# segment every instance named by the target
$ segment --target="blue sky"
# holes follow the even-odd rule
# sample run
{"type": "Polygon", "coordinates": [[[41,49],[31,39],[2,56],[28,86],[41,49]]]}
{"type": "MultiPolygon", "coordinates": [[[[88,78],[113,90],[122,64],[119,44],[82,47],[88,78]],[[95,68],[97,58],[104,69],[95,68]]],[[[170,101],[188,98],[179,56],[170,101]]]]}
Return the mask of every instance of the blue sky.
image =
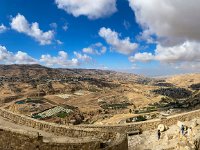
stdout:
{"type": "MultiPolygon", "coordinates": [[[[91,68],[115,70],[135,73],[153,76],[156,75],[163,75],[190,72],[196,72],[197,68],[190,70],[183,68],[184,64],[191,65],[195,65],[199,66],[199,61],[192,61],[195,59],[199,60],[199,57],[191,56],[191,60],[183,59],[182,54],[170,50],[172,49],[176,50],[183,46],[187,50],[197,43],[192,40],[193,36],[189,38],[183,39],[184,35],[170,36],[175,34],[167,35],[173,31],[162,33],[162,24],[159,26],[160,30],[156,29],[154,22],[162,23],[160,16],[147,18],[148,14],[148,10],[147,6],[153,10],[151,5],[148,6],[143,0],[122,0],[110,0],[109,2],[105,0],[97,0],[95,3],[90,0],[85,0],[81,2],[77,0],[70,2],[70,0],[14,0],[0,0],[0,63],[4,64],[21,63],[39,63],[51,67],[78,68],[91,68]],[[179,42],[172,43],[169,39],[173,38],[179,42]],[[164,66],[169,71],[163,71],[164,66]],[[33,27],[34,23],[38,24],[33,27]]],[[[168,0],[170,3],[166,4],[174,7],[181,6],[168,0]]],[[[170,25],[172,24],[170,19],[165,22],[170,25]]],[[[151,0],[153,5],[158,0],[151,0]]],[[[177,18],[180,12],[176,12],[177,18]]],[[[192,29],[188,27],[187,30],[192,29]]],[[[189,34],[185,32],[186,36],[189,34]]],[[[181,49],[180,52],[185,51],[181,49]]]]}

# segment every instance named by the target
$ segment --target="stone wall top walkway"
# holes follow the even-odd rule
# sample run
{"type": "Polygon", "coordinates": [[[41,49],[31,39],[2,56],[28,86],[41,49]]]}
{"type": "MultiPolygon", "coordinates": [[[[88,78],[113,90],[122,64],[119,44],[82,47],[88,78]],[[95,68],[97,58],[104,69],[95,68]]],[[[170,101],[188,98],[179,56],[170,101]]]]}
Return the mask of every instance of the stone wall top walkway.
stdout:
{"type": "Polygon", "coordinates": [[[147,121],[138,122],[132,123],[121,124],[113,125],[79,125],[80,127],[87,128],[103,129],[107,129],[111,131],[113,130],[119,132],[126,132],[134,130],[140,130],[144,131],[156,129],[157,128],[159,124],[164,124],[168,126],[169,126],[173,125],[177,123],[177,121],[188,121],[196,118],[200,118],[200,110],[194,110],[194,111],[183,113],[175,115],[169,116],[163,119],[155,119],[147,121]]]}
{"type": "MultiPolygon", "coordinates": [[[[38,120],[22,115],[11,112],[2,108],[0,108],[0,117],[5,118],[10,122],[15,123],[13,124],[9,131],[2,129],[6,131],[2,133],[5,133],[11,135],[10,132],[13,132],[13,135],[18,134],[15,136],[20,137],[26,137],[28,132],[23,132],[24,134],[15,131],[15,130],[11,130],[14,128],[15,129],[15,125],[21,125],[25,127],[26,128],[32,128],[30,132],[38,132],[42,134],[43,144],[46,142],[51,145],[52,143],[57,145],[59,147],[59,143],[62,143],[68,147],[69,147],[74,150],[73,147],[77,147],[74,149],[81,149],[85,150],[92,149],[97,149],[101,148],[103,150],[120,150],[122,149],[127,150],[128,148],[128,143],[126,134],[118,133],[114,131],[110,131],[106,129],[101,129],[85,128],[77,126],[70,126],[60,125],[43,121],[38,120]],[[54,138],[50,135],[50,134],[52,134],[58,137],[54,138]],[[65,139],[68,139],[66,141],[63,137],[67,138],[65,139]],[[51,136],[47,138],[48,137],[46,135],[51,136]],[[67,144],[66,142],[68,140],[67,144]]],[[[20,128],[16,130],[19,131],[21,129],[20,128]]]]}

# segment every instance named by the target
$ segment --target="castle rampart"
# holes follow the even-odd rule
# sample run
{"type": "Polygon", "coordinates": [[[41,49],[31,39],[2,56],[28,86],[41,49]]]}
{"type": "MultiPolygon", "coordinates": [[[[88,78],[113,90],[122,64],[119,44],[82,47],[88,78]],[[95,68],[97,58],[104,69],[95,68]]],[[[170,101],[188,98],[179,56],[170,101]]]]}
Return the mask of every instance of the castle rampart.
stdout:
{"type": "Polygon", "coordinates": [[[196,118],[200,118],[200,110],[194,110],[196,111],[186,112],[188,113],[183,113],[176,115],[171,116],[161,119],[156,119],[147,121],[132,123],[123,124],[113,125],[102,125],[104,126],[98,125],[78,125],[81,127],[87,128],[104,129],[108,129],[110,131],[122,132],[126,132],[135,130],[139,130],[143,131],[156,129],[157,128],[159,124],[163,124],[169,126],[173,125],[177,123],[177,121],[188,121],[196,118]]]}
{"type": "Polygon", "coordinates": [[[7,129],[3,127],[0,127],[0,132],[1,136],[0,145],[1,149],[4,145],[4,149],[12,149],[14,146],[16,150],[21,149],[26,149],[27,146],[29,150],[35,149],[37,146],[42,150],[52,149],[67,150],[77,150],[81,149],[86,150],[94,150],[98,149],[107,150],[118,150],[122,149],[127,150],[128,148],[128,143],[127,139],[126,134],[123,134],[115,132],[111,132],[105,129],[96,129],[90,128],[92,129],[86,128],[73,126],[69,126],[59,125],[52,123],[48,123],[44,121],[33,119],[23,115],[13,113],[2,108],[0,108],[0,116],[1,116],[16,124],[23,125],[48,132],[58,136],[64,136],[72,138],[77,138],[73,141],[78,141],[75,143],[71,142],[67,143],[58,143],[54,138],[49,138],[44,140],[44,137],[38,137],[38,133],[26,132],[13,129],[7,129]],[[23,142],[24,140],[25,144],[18,144],[23,142]],[[84,140],[78,140],[82,138],[84,140]]]}
{"type": "Polygon", "coordinates": [[[44,140],[44,137],[37,138],[39,136],[35,133],[21,132],[17,130],[11,129],[7,129],[0,126],[0,132],[1,136],[0,143],[2,149],[2,143],[4,146],[8,146],[8,136],[10,140],[11,146],[17,147],[16,149],[20,148],[24,146],[23,148],[27,146],[31,150],[39,146],[40,149],[45,150],[49,148],[54,149],[65,150],[63,149],[72,150],[80,149],[87,150],[93,149],[114,150],[122,150],[120,149],[127,150],[128,148],[128,143],[126,135],[126,132],[136,130],[143,130],[141,131],[156,129],[159,124],[164,124],[168,126],[175,124],[179,121],[186,121],[191,120],[195,118],[200,118],[200,110],[197,110],[172,116],[167,117],[164,119],[157,119],[148,121],[118,125],[109,125],[105,126],[90,125],[68,126],[60,125],[52,123],[48,123],[44,121],[33,119],[29,117],[11,112],[0,107],[0,116],[8,119],[14,123],[23,125],[48,132],[58,136],[63,136],[80,139],[86,139],[81,141],[77,140],[77,142],[75,143],[69,141],[68,143],[58,143],[55,139],[49,138],[48,140],[44,140]],[[25,144],[20,146],[20,143],[23,141],[25,141],[25,144]],[[14,142],[17,145],[13,145],[14,142]]]}

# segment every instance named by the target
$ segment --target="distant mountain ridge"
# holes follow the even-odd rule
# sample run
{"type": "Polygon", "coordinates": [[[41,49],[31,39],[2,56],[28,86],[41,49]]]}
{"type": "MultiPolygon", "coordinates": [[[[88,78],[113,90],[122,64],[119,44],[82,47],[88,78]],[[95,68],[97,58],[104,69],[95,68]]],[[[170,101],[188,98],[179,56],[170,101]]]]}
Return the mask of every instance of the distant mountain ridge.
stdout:
{"type": "MultiPolygon", "coordinates": [[[[60,68],[50,68],[37,64],[27,65],[29,64],[15,64],[13,65],[0,65],[0,78],[1,76],[10,77],[17,77],[22,78],[26,77],[31,78],[43,78],[43,77],[48,78],[52,78],[73,77],[82,77],[103,78],[109,78],[126,80],[130,78],[133,79],[138,82],[144,83],[148,83],[154,80],[160,80],[157,78],[150,78],[139,75],[127,73],[123,73],[114,71],[107,70],[91,69],[80,69],[60,68]]],[[[197,74],[186,74],[170,76],[163,79],[168,82],[182,87],[191,85],[196,83],[200,83],[200,74],[196,73],[197,74]]]]}
{"type": "Polygon", "coordinates": [[[13,65],[0,65],[0,76],[11,77],[17,77],[21,78],[22,77],[39,78],[43,77],[54,78],[62,78],[63,76],[68,77],[78,77],[82,76],[86,77],[92,77],[97,78],[98,76],[102,77],[106,77],[108,75],[114,75],[113,77],[113,79],[115,75],[118,76],[126,78],[126,76],[130,76],[139,77],[139,75],[131,74],[127,73],[123,73],[112,71],[107,70],[89,69],[78,69],[60,68],[49,68],[38,64],[28,65],[20,65],[17,64],[13,65]]]}

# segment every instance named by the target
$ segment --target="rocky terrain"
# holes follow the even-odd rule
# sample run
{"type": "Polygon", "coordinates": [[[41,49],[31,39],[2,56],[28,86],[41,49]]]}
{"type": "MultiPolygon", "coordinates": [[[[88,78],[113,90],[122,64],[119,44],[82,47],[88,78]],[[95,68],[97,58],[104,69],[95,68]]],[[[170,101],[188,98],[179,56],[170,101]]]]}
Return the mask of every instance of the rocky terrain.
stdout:
{"type": "Polygon", "coordinates": [[[146,131],[139,135],[129,136],[129,148],[132,150],[143,150],[147,148],[150,150],[164,150],[162,149],[169,150],[199,150],[200,148],[200,131],[199,133],[200,128],[199,123],[200,123],[200,119],[198,118],[190,121],[184,122],[182,122],[178,121],[177,124],[167,127],[167,129],[161,133],[161,137],[158,141],[157,133],[157,129],[155,130],[150,131],[146,131]],[[181,135],[179,124],[183,124],[186,128],[183,136],[182,133],[181,135]],[[192,128],[191,132],[188,132],[188,128],[192,127],[190,128],[192,128]]]}

